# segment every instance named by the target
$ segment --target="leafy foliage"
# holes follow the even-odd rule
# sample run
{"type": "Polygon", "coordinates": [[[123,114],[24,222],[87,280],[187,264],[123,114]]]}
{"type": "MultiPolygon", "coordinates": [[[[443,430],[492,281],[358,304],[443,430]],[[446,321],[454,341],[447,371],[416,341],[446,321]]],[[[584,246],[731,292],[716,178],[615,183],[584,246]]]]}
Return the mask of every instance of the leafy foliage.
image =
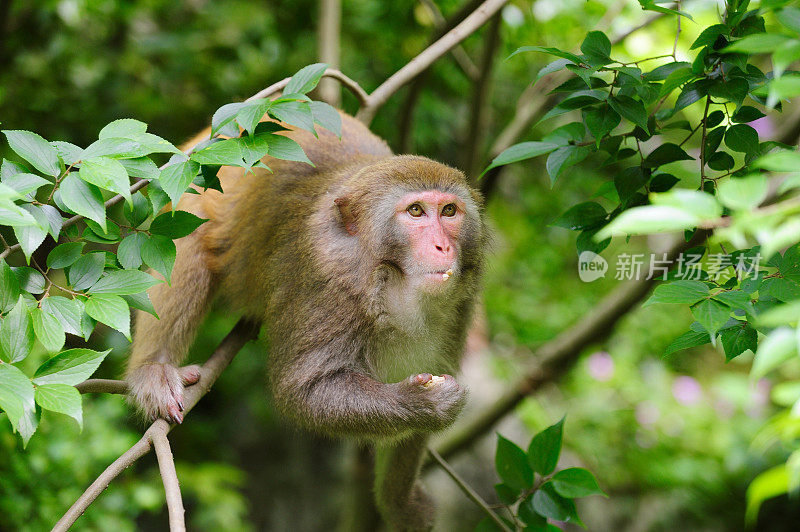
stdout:
{"type": "MultiPolygon", "coordinates": [[[[514,529],[537,530],[558,530],[550,521],[570,522],[583,526],[576,509],[574,499],[597,494],[604,495],[592,473],[585,469],[576,467],[555,471],[561,450],[564,418],[533,437],[526,451],[498,434],[498,442],[495,457],[495,467],[502,482],[495,485],[495,491],[499,499],[512,516],[513,522],[508,524],[514,529]]],[[[487,518],[479,524],[479,530],[491,530],[496,526],[487,518]]]]}
{"type": "Polygon", "coordinates": [[[166,140],[148,132],[146,123],[132,119],[115,120],[101,129],[97,140],[85,148],[66,142],[50,142],[30,131],[3,130],[10,148],[22,159],[19,163],[4,159],[0,168],[0,225],[10,229],[24,254],[27,266],[13,268],[9,263],[13,242],[5,241],[0,258],[0,407],[26,445],[36,430],[42,409],[69,415],[82,426],[81,399],[74,386],[90,376],[109,352],[81,348],[63,350],[67,334],[87,341],[98,322],[107,325],[130,339],[130,307],[155,313],[146,292],[152,286],[170,279],[176,252],[173,240],[188,236],[206,221],[178,207],[179,198],[192,186],[220,189],[216,173],[221,165],[268,168],[261,160],[267,156],[312,164],[296,142],[278,133],[289,129],[276,120],[315,132],[315,122],[341,135],[341,122],[338,112],[321,102],[312,102],[305,94],[315,87],[327,66],[320,63],[305,67],[292,77],[283,96],[274,100],[262,99],[225,105],[213,115],[212,137],[186,154],[166,140]],[[29,377],[16,366],[30,355],[37,341],[51,356],[29,377]],[[116,195],[125,201],[124,209],[114,209],[109,199],[116,195]],[[139,269],[150,266],[162,279],[139,269]],[[159,157],[169,159],[160,169],[155,162],[159,157]],[[149,189],[133,184],[140,180],[148,181],[149,189]],[[170,201],[170,212],[158,213],[170,201]]]}

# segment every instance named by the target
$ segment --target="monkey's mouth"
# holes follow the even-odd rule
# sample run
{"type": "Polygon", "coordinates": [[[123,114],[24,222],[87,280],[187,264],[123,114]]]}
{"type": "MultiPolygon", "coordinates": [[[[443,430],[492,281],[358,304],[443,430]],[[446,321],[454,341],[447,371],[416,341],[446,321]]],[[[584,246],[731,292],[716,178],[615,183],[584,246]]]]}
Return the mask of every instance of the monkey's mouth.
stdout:
{"type": "Polygon", "coordinates": [[[454,274],[453,268],[444,269],[432,270],[423,272],[423,276],[427,282],[435,285],[446,284],[451,278],[454,274]]]}

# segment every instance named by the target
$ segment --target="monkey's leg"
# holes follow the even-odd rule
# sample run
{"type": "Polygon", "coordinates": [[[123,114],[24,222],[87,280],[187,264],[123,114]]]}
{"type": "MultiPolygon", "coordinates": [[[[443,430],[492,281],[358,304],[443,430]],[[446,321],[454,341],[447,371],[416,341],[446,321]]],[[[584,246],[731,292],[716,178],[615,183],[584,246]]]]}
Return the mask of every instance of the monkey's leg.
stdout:
{"type": "Polygon", "coordinates": [[[380,445],[376,447],[375,486],[376,504],[391,530],[408,531],[431,530],[434,520],[434,505],[417,480],[428,439],[427,435],[417,433],[391,445],[380,445]]]}
{"type": "Polygon", "coordinates": [[[213,278],[207,267],[198,232],[176,241],[177,255],[171,278],[171,286],[163,283],[154,286],[148,292],[160,320],[145,312],[137,312],[131,354],[126,375],[134,401],[150,419],[161,417],[174,422],[183,422],[183,389],[185,385],[195,384],[200,376],[197,366],[178,368],[178,364],[184,358],[208,307],[213,292],[213,278]]]}

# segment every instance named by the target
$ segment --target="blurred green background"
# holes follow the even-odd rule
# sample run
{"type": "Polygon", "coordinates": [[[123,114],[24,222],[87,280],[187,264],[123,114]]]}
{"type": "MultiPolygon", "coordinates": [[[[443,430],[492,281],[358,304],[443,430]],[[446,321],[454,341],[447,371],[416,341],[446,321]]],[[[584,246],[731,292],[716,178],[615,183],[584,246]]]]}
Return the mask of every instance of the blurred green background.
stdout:
{"type": "MultiPolygon", "coordinates": [[[[567,414],[563,463],[591,468],[610,498],[581,501],[581,517],[591,531],[742,530],[745,492],[751,478],[786,457],[786,450],[763,427],[772,414],[770,381],[748,382],[748,357],[724,365],[724,357],[709,347],[662,358],[663,349],[692,322],[688,310],[654,306],[632,311],[607,341],[588,350],[568,376],[529,399],[498,430],[523,446],[532,434],[567,414]]],[[[52,140],[67,140],[85,147],[110,120],[129,116],[149,123],[151,131],[177,144],[207,125],[214,110],[226,102],[238,101],[316,61],[317,1],[283,2],[213,1],[0,0],[0,120],[4,128],[33,130],[52,140]]],[[[247,346],[183,425],[171,434],[191,530],[330,530],[336,526],[349,489],[350,446],[304,433],[275,417],[265,385],[265,344],[247,346]]],[[[534,348],[572,323],[618,283],[612,275],[590,284],[579,281],[573,232],[547,225],[569,206],[591,197],[616,169],[588,161],[571,171],[552,190],[540,159],[506,168],[489,198],[488,212],[496,237],[485,288],[486,331],[477,335],[488,347],[470,353],[464,377],[472,388],[471,408],[488,404],[522,371],[534,348]]],[[[0,417],[0,530],[48,530],[100,471],[138,438],[142,428],[121,397],[87,397],[83,432],[67,417],[47,414],[26,451],[4,417],[0,417]]],[[[511,2],[502,13],[501,40],[492,75],[485,140],[479,147],[485,165],[491,142],[514,115],[517,98],[550,58],[532,54],[503,61],[516,47],[534,44],[574,49],[589,29],[601,29],[613,37],[648,19],[634,0],[538,0],[511,2]]],[[[369,91],[422,50],[435,30],[431,14],[414,1],[343,0],[342,70],[369,91]]],[[[467,124],[473,84],[448,55],[429,74],[414,116],[413,150],[454,165],[463,164],[468,142],[467,124]]],[[[154,456],[146,457],[117,479],[77,523],[77,530],[167,530],[166,510],[154,456]]],[[[439,530],[471,530],[482,516],[439,471],[425,477],[440,505],[439,530]]],[[[676,22],[664,17],[615,47],[615,57],[654,55],[671,51],[676,22]]],[[[456,467],[482,495],[493,501],[492,434],[453,461],[456,467]]],[[[758,524],[761,530],[789,530],[800,518],[797,502],[779,498],[765,504],[758,524]]],[[[124,364],[128,342],[107,328],[97,328],[94,345],[115,347],[97,376],[119,378],[124,364]]],[[[397,148],[405,95],[402,90],[378,113],[372,128],[397,148]]],[[[202,361],[236,321],[217,312],[207,319],[191,357],[202,361]]],[[[684,23],[680,43],[684,50],[717,15],[717,2],[684,2],[699,23],[684,23]]],[[[482,52],[484,29],[466,40],[463,48],[476,62],[482,52]]],[[[551,120],[529,128],[520,140],[537,140],[561,122],[551,120]]],[[[794,125],[779,119],[763,126],[788,136],[794,125]]],[[[445,16],[457,10],[459,2],[439,0],[445,16]]],[[[634,239],[630,247],[645,253],[649,242],[634,239]]],[[[355,111],[355,99],[345,94],[344,108],[355,111]]],[[[632,249],[617,242],[615,252],[632,249]]],[[[35,368],[42,358],[25,361],[35,368]]]]}

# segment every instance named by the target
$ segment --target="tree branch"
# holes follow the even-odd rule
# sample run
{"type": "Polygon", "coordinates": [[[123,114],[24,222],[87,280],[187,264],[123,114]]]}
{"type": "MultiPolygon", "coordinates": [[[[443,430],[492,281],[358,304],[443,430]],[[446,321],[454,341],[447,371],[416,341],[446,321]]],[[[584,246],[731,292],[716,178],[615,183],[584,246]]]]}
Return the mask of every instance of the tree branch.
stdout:
{"type": "Polygon", "coordinates": [[[185,511],[182,500],[177,474],[175,468],[174,459],[166,433],[167,428],[162,430],[155,430],[152,434],[152,441],[155,451],[165,491],[167,505],[169,517],[170,532],[185,532],[186,528],[184,518],[185,511]]]}
{"type": "MultiPolygon", "coordinates": [[[[409,84],[404,102],[401,106],[402,112],[400,118],[398,149],[400,153],[407,153],[413,150],[411,133],[413,128],[414,112],[429,71],[426,70],[414,78],[409,84]]],[[[446,21],[434,34],[430,42],[429,46],[438,40],[460,23],[481,4],[482,0],[470,0],[446,21]]]]}
{"type": "Polygon", "coordinates": [[[489,116],[489,110],[487,104],[490,92],[490,81],[496,53],[500,43],[500,31],[502,20],[501,16],[498,12],[491,20],[486,36],[480,64],[480,75],[475,85],[470,108],[470,117],[466,139],[465,156],[463,170],[473,183],[480,171],[479,167],[483,160],[483,142],[489,116]]]}
{"type": "MultiPolygon", "coordinates": [[[[155,438],[161,438],[153,435],[159,432],[165,436],[173,428],[165,420],[159,419],[152,423],[140,440],[108,467],[87,489],[56,524],[53,529],[54,532],[62,532],[68,530],[98,496],[107,488],[111,481],[139,458],[150,451],[155,438]]],[[[184,390],[184,413],[188,413],[209,390],[243,345],[256,337],[260,326],[242,318],[218,346],[214,352],[200,369],[200,378],[198,382],[184,390]]],[[[98,379],[93,379],[77,385],[87,391],[97,391],[103,385],[118,388],[121,381],[109,381],[98,379]]],[[[170,493],[173,487],[167,488],[165,479],[168,500],[175,495],[170,493]]],[[[172,526],[175,505],[170,510],[170,522],[172,526]]],[[[164,471],[159,460],[159,467],[164,471]]]]}
{"type": "MultiPolygon", "coordinates": [[[[526,397],[548,383],[558,380],[575,364],[584,348],[609,336],[617,322],[644,299],[658,280],[644,278],[625,283],[610,293],[584,315],[579,321],[552,340],[536,349],[533,357],[537,364],[514,384],[498,400],[481,412],[469,416],[470,420],[455,428],[451,435],[438,446],[438,452],[446,459],[465,449],[491,429],[498,421],[511,412],[526,397]]],[[[706,241],[710,232],[699,230],[697,235],[688,243],[682,240],[671,248],[667,255],[668,262],[674,263],[682,252],[706,241]]]]}
{"type": "Polygon", "coordinates": [[[455,482],[465,495],[483,510],[502,531],[511,532],[511,530],[489,506],[478,493],[474,491],[436,451],[428,447],[428,453],[451,478],[455,482]]]}
{"type": "Polygon", "coordinates": [[[369,95],[366,103],[355,116],[364,123],[369,124],[377,111],[394,93],[416,76],[426,69],[435,61],[471,34],[481,26],[506,4],[508,0],[486,0],[478,9],[467,17],[462,22],[418,55],[384,82],[369,95]]]}
{"type": "MultiPolygon", "coordinates": [[[[318,54],[320,62],[328,64],[332,69],[340,69],[340,63],[341,4],[341,0],[320,0],[319,4],[318,49],[318,54]]],[[[339,107],[341,103],[341,92],[339,86],[331,79],[321,79],[319,85],[319,95],[320,99],[335,107],[339,107]]]]}

